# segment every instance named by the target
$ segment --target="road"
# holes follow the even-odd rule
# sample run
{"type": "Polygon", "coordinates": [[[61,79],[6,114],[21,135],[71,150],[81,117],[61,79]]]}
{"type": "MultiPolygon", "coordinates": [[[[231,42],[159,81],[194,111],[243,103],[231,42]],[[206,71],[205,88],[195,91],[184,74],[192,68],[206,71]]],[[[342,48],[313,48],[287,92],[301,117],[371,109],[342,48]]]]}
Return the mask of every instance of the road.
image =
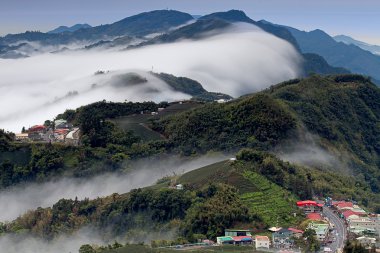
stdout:
{"type": "Polygon", "coordinates": [[[323,213],[330,221],[335,227],[335,229],[333,233],[337,233],[335,236],[336,240],[327,247],[331,247],[332,252],[342,252],[339,250],[343,250],[343,249],[347,235],[346,227],[344,221],[328,207],[324,206],[323,209],[323,213]]]}

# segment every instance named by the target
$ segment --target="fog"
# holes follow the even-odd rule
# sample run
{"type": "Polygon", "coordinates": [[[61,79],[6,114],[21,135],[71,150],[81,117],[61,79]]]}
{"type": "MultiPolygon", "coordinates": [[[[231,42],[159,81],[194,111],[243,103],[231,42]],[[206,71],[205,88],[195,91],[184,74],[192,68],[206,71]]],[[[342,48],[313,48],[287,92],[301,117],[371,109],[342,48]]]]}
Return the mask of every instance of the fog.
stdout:
{"type": "Polygon", "coordinates": [[[313,135],[305,129],[304,129],[299,132],[297,137],[287,141],[280,146],[276,147],[275,153],[280,159],[305,166],[317,168],[321,168],[330,169],[337,171],[343,171],[346,173],[349,171],[348,166],[341,161],[348,159],[342,154],[338,155],[336,151],[329,150],[321,145],[321,139],[317,135],[313,135]]]}
{"type": "Polygon", "coordinates": [[[97,233],[88,229],[84,229],[79,231],[72,235],[66,236],[61,236],[49,242],[41,239],[32,237],[24,235],[6,235],[0,236],[0,252],[9,253],[77,253],[81,245],[86,244],[90,244],[103,245],[107,243],[101,239],[103,238],[97,233]]]}
{"type": "Polygon", "coordinates": [[[22,59],[0,59],[0,127],[10,131],[19,132],[23,126],[27,127],[42,123],[47,119],[51,119],[66,109],[73,109],[86,104],[104,99],[110,101],[143,101],[150,100],[158,102],[165,100],[170,101],[190,98],[185,94],[173,91],[169,86],[148,74],[147,71],[164,72],[180,76],[185,76],[201,82],[205,89],[211,91],[222,92],[236,97],[247,93],[257,91],[279,82],[299,76],[299,67],[301,59],[296,50],[287,42],[267,33],[252,25],[236,25],[231,28],[212,36],[196,41],[189,40],[166,44],[149,46],[142,48],[117,52],[89,51],[79,51],[40,55],[22,59]],[[144,74],[148,81],[144,86],[134,87],[116,87],[111,85],[112,76],[137,71],[144,74]],[[105,75],[93,75],[98,70],[111,71],[105,75]],[[101,84],[97,89],[90,89],[95,84],[101,84]],[[75,96],[67,96],[71,91],[75,96]]]}
{"type": "Polygon", "coordinates": [[[18,186],[0,192],[0,222],[5,221],[11,221],[27,211],[39,207],[47,207],[51,206],[62,198],[74,199],[76,197],[80,199],[88,198],[93,199],[99,196],[107,196],[116,193],[124,193],[128,192],[132,189],[149,186],[155,183],[158,179],[175,174],[179,174],[217,162],[228,158],[223,155],[213,155],[211,156],[205,156],[194,159],[173,157],[162,159],[150,159],[138,161],[131,165],[127,172],[121,173],[111,173],[99,175],[89,179],[65,178],[54,181],[39,184],[35,183],[18,186]]]}

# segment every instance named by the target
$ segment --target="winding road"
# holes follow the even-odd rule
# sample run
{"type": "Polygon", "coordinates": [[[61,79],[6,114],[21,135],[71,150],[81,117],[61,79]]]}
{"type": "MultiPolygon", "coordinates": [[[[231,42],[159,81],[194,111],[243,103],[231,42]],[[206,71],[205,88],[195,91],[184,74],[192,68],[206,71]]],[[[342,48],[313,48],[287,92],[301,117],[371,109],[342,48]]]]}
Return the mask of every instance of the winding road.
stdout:
{"type": "Polygon", "coordinates": [[[331,243],[328,247],[330,247],[333,253],[334,252],[342,252],[345,242],[347,235],[346,227],[344,221],[328,207],[324,206],[323,208],[323,212],[324,216],[328,218],[331,223],[334,224],[335,228],[336,229],[332,232],[336,234],[333,236],[337,239],[331,243]]]}

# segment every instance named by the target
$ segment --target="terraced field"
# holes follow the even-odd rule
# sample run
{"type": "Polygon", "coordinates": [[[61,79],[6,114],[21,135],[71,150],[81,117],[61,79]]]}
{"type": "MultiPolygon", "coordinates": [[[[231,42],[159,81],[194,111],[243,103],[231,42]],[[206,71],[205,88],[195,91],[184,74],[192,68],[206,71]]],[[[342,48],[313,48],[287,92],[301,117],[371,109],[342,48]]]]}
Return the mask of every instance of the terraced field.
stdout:
{"type": "Polygon", "coordinates": [[[298,223],[299,218],[291,215],[299,210],[295,207],[296,197],[279,186],[271,182],[263,176],[255,172],[244,169],[244,166],[240,166],[239,162],[223,161],[190,172],[185,174],[179,178],[179,182],[183,184],[188,184],[195,188],[201,187],[211,182],[229,184],[235,187],[239,190],[243,202],[249,207],[253,214],[257,214],[266,224],[275,226],[276,224],[285,226],[298,223]]]}
{"type": "Polygon", "coordinates": [[[283,189],[277,185],[269,181],[263,176],[257,173],[249,171],[242,173],[248,180],[258,188],[258,191],[252,192],[247,192],[241,195],[241,199],[245,202],[252,212],[256,214],[263,219],[266,224],[271,224],[275,225],[279,224],[284,225],[284,224],[289,225],[297,223],[297,218],[290,215],[290,214],[297,213],[297,210],[295,206],[296,198],[290,193],[283,189]]]}

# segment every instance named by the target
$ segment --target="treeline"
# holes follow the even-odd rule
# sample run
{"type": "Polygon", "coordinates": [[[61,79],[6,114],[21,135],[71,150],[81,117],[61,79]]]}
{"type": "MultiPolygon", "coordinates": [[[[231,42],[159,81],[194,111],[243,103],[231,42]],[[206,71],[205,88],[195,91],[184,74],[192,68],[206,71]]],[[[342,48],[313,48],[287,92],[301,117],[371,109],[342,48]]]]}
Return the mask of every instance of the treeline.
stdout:
{"type": "Polygon", "coordinates": [[[290,135],[291,131],[296,128],[296,122],[292,115],[277,101],[266,95],[260,94],[234,102],[222,104],[210,104],[163,119],[159,121],[153,122],[152,128],[166,136],[176,149],[186,155],[213,150],[237,150],[241,147],[245,146],[266,149],[275,145],[290,135]]]}
{"type": "Polygon", "coordinates": [[[62,199],[50,208],[38,208],[37,210],[28,212],[3,228],[5,233],[17,233],[21,231],[28,231],[33,235],[48,239],[52,239],[61,233],[69,233],[89,224],[103,231],[108,231],[110,237],[125,234],[128,230],[148,228],[152,231],[156,230],[178,230],[178,237],[183,237],[190,241],[195,241],[199,238],[214,238],[223,233],[224,229],[232,227],[236,224],[245,224],[251,226],[257,217],[252,216],[246,206],[241,202],[236,189],[228,185],[220,184],[212,184],[197,190],[180,190],[165,188],[158,190],[148,189],[136,189],[125,195],[114,194],[110,197],[93,200],[86,199],[81,201],[62,199]]]}
{"type": "Polygon", "coordinates": [[[14,138],[15,137],[13,133],[7,132],[2,129],[0,129],[0,152],[5,151],[7,151],[9,149],[10,143],[14,138]]]}

